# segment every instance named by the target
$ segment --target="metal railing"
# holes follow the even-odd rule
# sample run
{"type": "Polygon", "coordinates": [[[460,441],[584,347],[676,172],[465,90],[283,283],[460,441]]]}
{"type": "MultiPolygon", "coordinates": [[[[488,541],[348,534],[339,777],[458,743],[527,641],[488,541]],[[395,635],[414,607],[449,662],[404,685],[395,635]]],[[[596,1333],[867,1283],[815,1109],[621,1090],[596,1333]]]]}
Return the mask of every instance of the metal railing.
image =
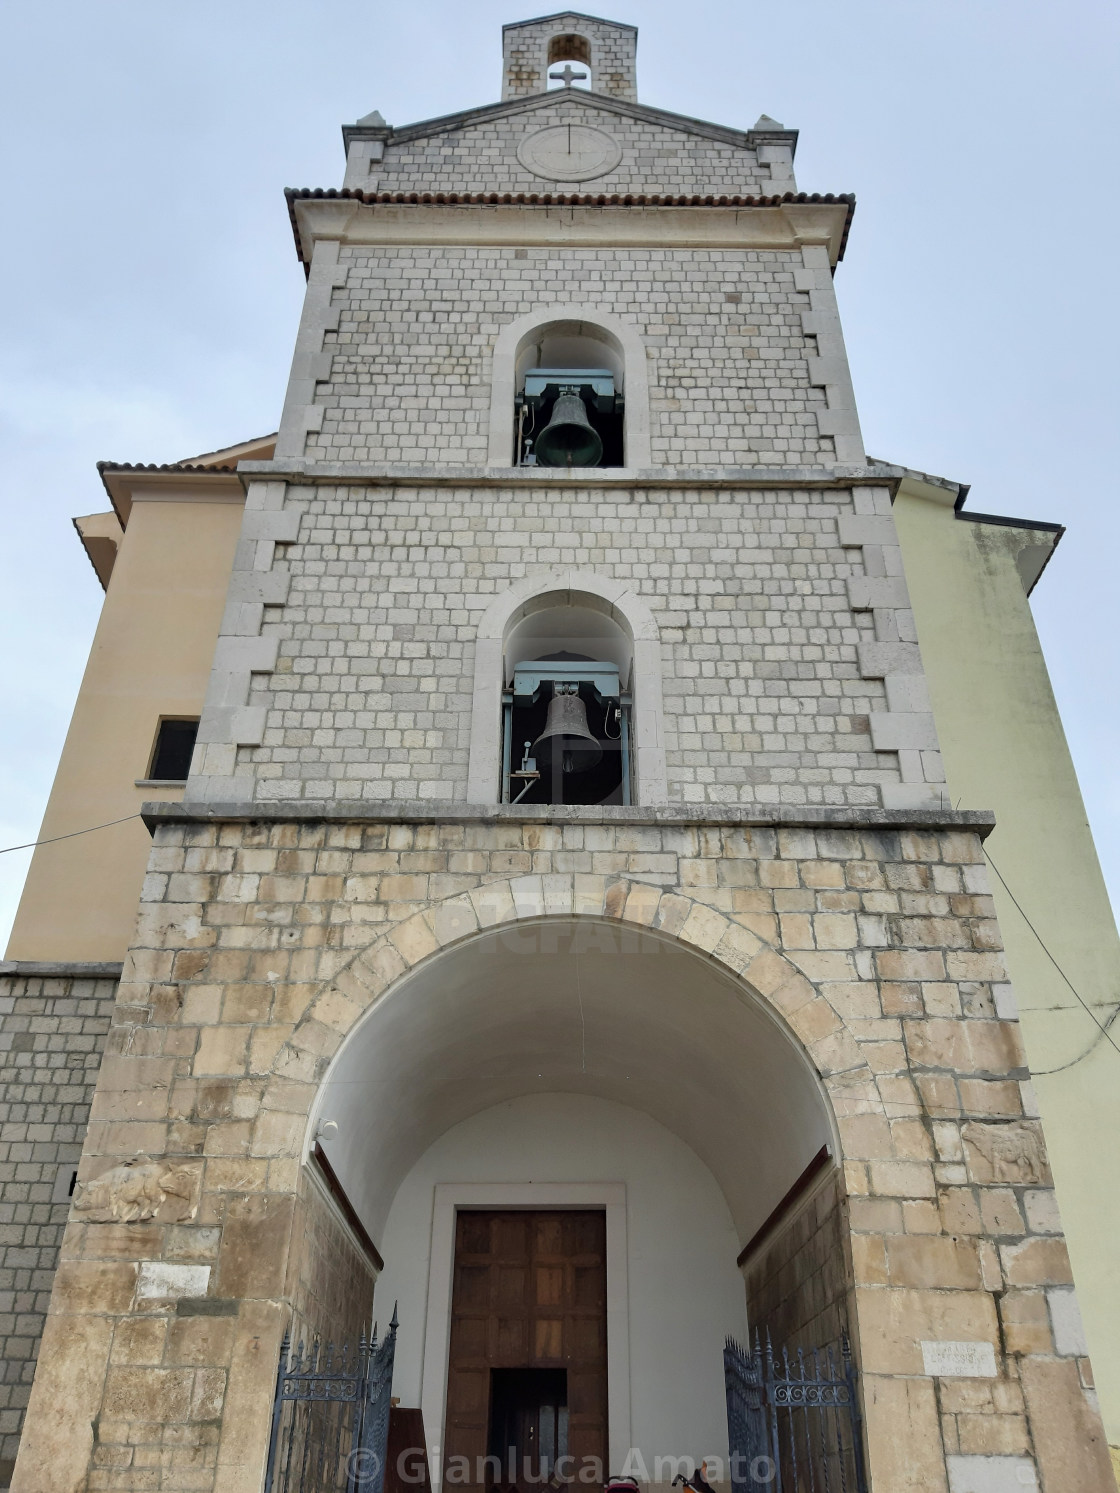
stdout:
{"type": "Polygon", "coordinates": [[[397,1326],[396,1310],[383,1340],[361,1338],[356,1347],[323,1343],[316,1337],[308,1348],[301,1342],[293,1348],[288,1332],[283,1339],[277,1376],[265,1487],[267,1493],[383,1493],[397,1326]]]}
{"type": "Polygon", "coordinates": [[[847,1336],[842,1337],[837,1354],[832,1348],[775,1352],[768,1336],[764,1348],[757,1334],[751,1351],[728,1338],[723,1352],[732,1483],[738,1493],[866,1493],[861,1421],[855,1371],[847,1336]]]}

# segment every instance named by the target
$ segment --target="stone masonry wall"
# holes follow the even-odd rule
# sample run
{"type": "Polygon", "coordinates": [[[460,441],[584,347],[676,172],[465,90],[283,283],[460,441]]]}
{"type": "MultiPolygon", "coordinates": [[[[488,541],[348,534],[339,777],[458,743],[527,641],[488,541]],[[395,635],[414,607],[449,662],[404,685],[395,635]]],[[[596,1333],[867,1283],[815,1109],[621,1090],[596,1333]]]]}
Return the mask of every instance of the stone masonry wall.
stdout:
{"type": "MultiPolygon", "coordinates": [[[[376,1269],[303,1170],[299,1180],[299,1200],[292,1251],[292,1334],[294,1341],[318,1338],[338,1344],[355,1345],[363,1332],[368,1336],[372,1325],[372,1308],[376,1269]]],[[[378,1324],[382,1332],[387,1323],[378,1324]]]]}
{"type": "Polygon", "coordinates": [[[794,286],[803,269],[801,253],[757,250],[516,248],[476,246],[382,247],[343,245],[330,310],[338,325],[323,336],[324,370],[317,375],[312,415],[321,428],[308,432],[304,455],[318,461],[484,464],[487,459],[494,336],[511,320],[553,303],[599,304],[636,326],[646,348],[650,395],[652,461],[660,467],[816,466],[835,461],[834,440],[820,433],[819,418],[827,409],[825,389],[809,382],[818,339],[804,328],[811,294],[794,286]]]}
{"type": "Polygon", "coordinates": [[[3,1365],[0,1387],[0,1487],[8,1486],[34,1370],[69,1205],[68,1166],[77,1167],[117,986],[116,979],[0,975],[0,1359],[3,1365]]]}
{"type": "Polygon", "coordinates": [[[367,822],[184,820],[172,805],[157,835],[81,1166],[81,1186],[137,1153],[161,1157],[192,1178],[191,1208],[175,1222],[122,1226],[85,1217],[68,1228],[13,1487],[19,1493],[125,1492],[139,1483],[158,1490],[258,1489],[279,1340],[292,1306],[291,1238],[308,1115],[333,1053],[371,1005],[414,966],[485,928],[548,915],[603,918],[659,930],[737,978],[787,1024],[819,1074],[837,1119],[850,1217],[855,1312],[874,1485],[946,1493],[948,1458],[958,1485],[1001,1486],[1037,1469],[1044,1493],[1107,1493],[1112,1479],[1075,1318],[1068,1261],[1015,1020],[1006,1018],[1005,974],[974,816],[945,814],[922,830],[879,812],[849,825],[688,822],[683,811],[455,812],[367,822]],[[226,1323],[221,1348],[203,1350],[176,1322],[226,1323]]]}
{"type": "Polygon", "coordinates": [[[546,72],[549,41],[555,36],[576,33],[590,44],[594,72],[592,82],[595,91],[631,101],[636,100],[636,63],[637,29],[630,26],[614,24],[580,13],[561,13],[536,21],[503,27],[503,99],[542,92],[547,88],[546,72]]]}
{"type": "MultiPolygon", "coordinates": [[[[411,134],[404,129],[386,143],[383,160],[369,160],[369,177],[365,181],[348,171],[347,184],[369,191],[539,192],[557,190],[557,185],[528,170],[518,161],[517,150],[523,139],[541,129],[577,122],[608,132],[623,150],[618,166],[584,184],[569,184],[558,189],[612,194],[685,195],[697,194],[760,195],[775,192],[770,166],[760,166],[756,151],[727,140],[598,107],[591,96],[581,94],[552,97],[552,102],[487,120],[472,121],[435,133],[411,134]]],[[[778,190],[785,191],[789,183],[784,176],[778,190]]]]}
{"type": "Polygon", "coordinates": [[[851,610],[847,580],[862,575],[860,551],[842,545],[838,524],[852,511],[849,491],[623,492],[580,490],[563,495],[532,488],[469,491],[318,486],[288,489],[290,517],[302,508],[297,541],[284,547],[275,564],[288,576],[286,605],[266,609],[262,631],[278,652],[274,673],[256,673],[249,706],[267,710],[262,746],[241,748],[239,773],[252,775],[259,799],[452,799],[465,796],[476,626],[480,613],[514,581],[564,564],[631,582],[661,628],[669,797],[687,802],[877,804],[880,784],[898,782],[898,754],[871,750],[868,715],[886,707],[882,680],[861,678],[858,649],[873,638],[871,613],[851,610]]]}
{"type": "Polygon", "coordinates": [[[744,1265],[749,1330],[752,1340],[757,1332],[765,1345],[767,1333],[776,1347],[838,1350],[842,1333],[850,1332],[851,1283],[846,1200],[839,1175],[831,1176],[793,1217],[769,1238],[744,1265]]]}

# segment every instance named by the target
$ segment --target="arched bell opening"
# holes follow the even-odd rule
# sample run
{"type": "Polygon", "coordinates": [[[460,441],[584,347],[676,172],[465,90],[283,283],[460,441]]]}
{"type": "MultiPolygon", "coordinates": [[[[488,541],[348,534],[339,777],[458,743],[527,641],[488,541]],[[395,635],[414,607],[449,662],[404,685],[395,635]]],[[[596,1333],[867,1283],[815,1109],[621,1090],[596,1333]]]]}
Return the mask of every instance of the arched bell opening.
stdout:
{"type": "MultiPolygon", "coordinates": [[[[470,803],[506,802],[522,791],[524,779],[513,788],[508,774],[523,758],[525,736],[505,731],[505,694],[512,681],[506,677],[507,657],[519,646],[516,631],[524,620],[543,610],[566,608],[591,614],[584,632],[573,634],[570,625],[544,636],[538,629],[528,640],[539,655],[551,644],[617,663],[621,680],[630,680],[631,704],[620,701],[628,727],[630,766],[621,778],[634,803],[648,805],[666,802],[661,646],[655,616],[628,584],[590,571],[559,567],[528,577],[496,596],[480,620],[476,639],[467,795],[470,803]],[[570,636],[569,645],[556,642],[570,636]],[[505,742],[511,742],[507,761],[505,742]]],[[[514,663],[521,662],[522,655],[514,651],[514,663]]]]}
{"type": "MultiPolygon", "coordinates": [[[[605,442],[602,464],[617,464],[645,470],[651,463],[651,419],[645,345],[636,326],[607,307],[588,303],[559,302],[545,305],[504,325],[496,337],[493,356],[487,466],[504,468],[523,464],[526,439],[534,440],[541,428],[541,412],[523,414],[527,374],[550,368],[546,358],[557,360],[550,366],[563,372],[592,368],[610,376],[614,385],[615,415],[621,413],[622,449],[616,460],[610,454],[618,446],[613,437],[605,442]],[[526,436],[524,424],[533,426],[526,436]]],[[[603,412],[597,410],[587,416],[593,424],[603,412]]],[[[601,388],[597,398],[604,403],[609,392],[601,388]]],[[[583,399],[583,381],[576,381],[583,399]]]]}
{"type": "Polygon", "coordinates": [[[625,364],[620,340],[604,328],[585,321],[556,321],[538,326],[520,340],[515,359],[516,464],[523,466],[570,467],[625,467],[625,364]]]}
{"type": "MultiPolygon", "coordinates": [[[[810,1201],[811,1223],[782,1203],[824,1147],[836,1154],[834,1121],[825,1094],[802,1049],[768,1006],[730,973],[663,934],[571,916],[482,932],[403,977],[354,1028],[336,1057],[318,1096],[312,1126],[358,1218],[385,1258],[375,1300],[380,1318],[401,1302],[399,1394],[423,1409],[427,1443],[449,1455],[488,1456],[494,1431],[491,1412],[513,1382],[545,1394],[531,1375],[563,1371],[584,1416],[600,1414],[608,1467],[637,1446],[653,1475],[657,1459],[725,1453],[721,1357],[723,1335],[771,1327],[812,1347],[833,1340],[849,1320],[840,1195],[835,1177],[810,1201]],[[522,1296],[547,1277],[563,1295],[565,1229],[574,1236],[602,1214],[602,1300],[589,1285],[580,1341],[533,1336],[549,1313],[501,1298],[502,1282],[520,1278],[522,1296]],[[602,1405],[590,1411],[588,1354],[602,1341],[602,1405]],[[542,1256],[533,1242],[537,1222],[558,1241],[542,1256]],[[474,1335],[465,1358],[460,1338],[468,1317],[474,1335]]],[[[585,1233],[582,1264],[598,1269],[585,1233]]],[[[573,1296],[566,1317],[580,1316],[573,1296]]]]}
{"type": "Polygon", "coordinates": [[[634,798],[632,762],[634,641],[626,627],[600,598],[564,592],[539,595],[526,604],[508,626],[503,647],[503,801],[531,804],[630,804],[634,798]]]}

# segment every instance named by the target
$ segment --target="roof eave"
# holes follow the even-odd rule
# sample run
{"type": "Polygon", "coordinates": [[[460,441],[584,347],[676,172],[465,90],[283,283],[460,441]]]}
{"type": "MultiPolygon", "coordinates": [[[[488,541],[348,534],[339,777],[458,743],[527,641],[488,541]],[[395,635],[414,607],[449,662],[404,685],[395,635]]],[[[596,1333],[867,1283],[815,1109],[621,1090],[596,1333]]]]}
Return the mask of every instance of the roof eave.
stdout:
{"type": "Polygon", "coordinates": [[[560,11],[522,21],[504,24],[502,28],[503,34],[511,30],[540,25],[568,17],[579,20],[592,21],[600,25],[605,25],[615,29],[638,33],[638,27],[630,24],[615,21],[572,10],[560,11]]]}
{"type": "Polygon", "coordinates": [[[909,482],[912,492],[916,487],[919,496],[927,497],[940,506],[952,506],[954,520],[1008,528],[1050,536],[1050,545],[1045,557],[1027,587],[1028,596],[1032,593],[1066,531],[1065,526],[1057,522],[998,515],[969,510],[965,506],[970,490],[970,484],[958,482],[868,457],[868,465],[895,479],[891,488],[892,503],[904,482],[909,482]]]}
{"type": "Polygon", "coordinates": [[[114,513],[85,515],[71,519],[82,546],[103,590],[107,590],[119,548],[122,532],[118,516],[114,513]],[[98,520],[108,520],[110,532],[97,533],[98,520]],[[111,533],[111,523],[117,524],[117,533],[111,533]]]}
{"type": "MultiPolygon", "coordinates": [[[[790,193],[771,196],[717,194],[683,196],[618,193],[613,194],[541,193],[365,192],[356,188],[286,188],[285,193],[297,255],[308,276],[310,272],[310,250],[306,247],[297,212],[298,204],[313,202],[353,202],[359,206],[430,207],[452,211],[469,207],[527,207],[532,208],[573,207],[584,209],[661,209],[672,211],[684,208],[737,211],[744,208],[777,209],[787,206],[840,206],[846,209],[835,247],[834,262],[838,263],[844,256],[856,202],[853,194],[790,193]]],[[[344,236],[340,230],[327,235],[333,238],[344,236]]]]}
{"type": "Polygon", "coordinates": [[[202,493],[211,495],[242,496],[246,486],[234,467],[212,467],[187,464],[149,465],[102,461],[97,463],[97,469],[122,529],[126,529],[133,504],[133,491],[140,487],[198,487],[202,493]]]}

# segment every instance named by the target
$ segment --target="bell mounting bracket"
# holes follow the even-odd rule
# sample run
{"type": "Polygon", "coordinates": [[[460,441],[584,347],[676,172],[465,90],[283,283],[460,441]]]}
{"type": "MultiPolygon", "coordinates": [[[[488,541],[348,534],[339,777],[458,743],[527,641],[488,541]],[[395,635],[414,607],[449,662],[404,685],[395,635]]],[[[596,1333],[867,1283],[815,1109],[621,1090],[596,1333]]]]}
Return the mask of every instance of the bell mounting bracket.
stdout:
{"type": "Polygon", "coordinates": [[[578,686],[587,685],[593,689],[602,703],[621,698],[619,671],[615,664],[603,662],[530,662],[515,666],[511,702],[520,708],[533,704],[539,697],[542,685],[561,684],[578,686]]]}
{"type": "Polygon", "coordinates": [[[600,414],[621,413],[623,406],[623,395],[616,390],[614,375],[609,369],[559,369],[537,368],[526,372],[524,391],[518,402],[536,410],[563,394],[574,394],[593,406],[600,414]]]}

